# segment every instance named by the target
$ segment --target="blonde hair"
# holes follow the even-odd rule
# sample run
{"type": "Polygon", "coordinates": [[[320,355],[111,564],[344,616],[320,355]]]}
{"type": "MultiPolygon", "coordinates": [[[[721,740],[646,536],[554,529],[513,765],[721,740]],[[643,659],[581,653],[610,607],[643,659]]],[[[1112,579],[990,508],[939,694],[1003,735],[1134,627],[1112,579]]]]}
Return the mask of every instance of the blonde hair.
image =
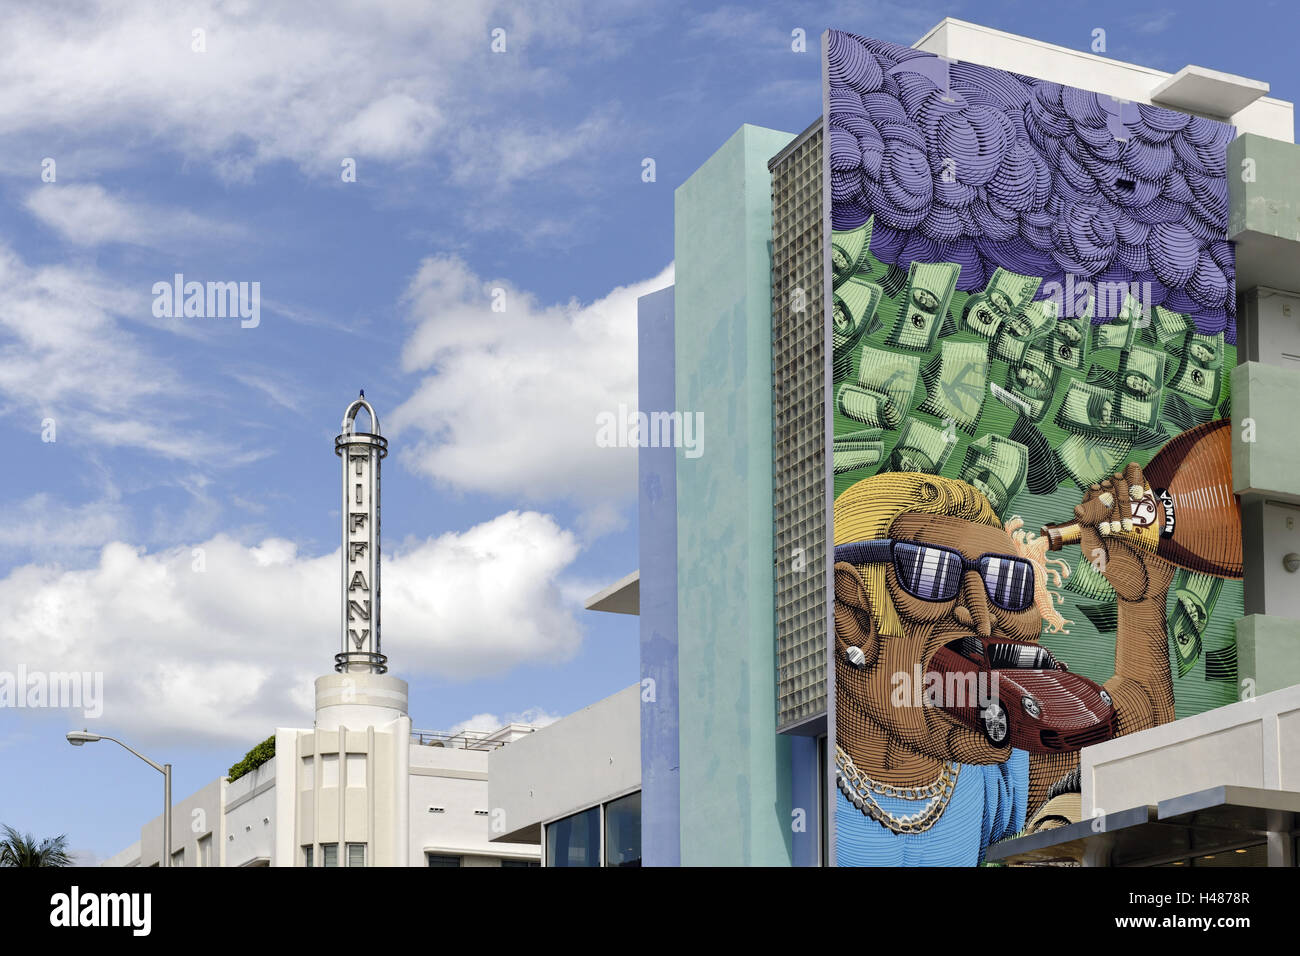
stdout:
{"type": "MultiPolygon", "coordinates": [[[[835,499],[833,511],[834,545],[857,541],[887,538],[895,520],[902,515],[912,513],[943,515],[1001,528],[1003,524],[984,495],[972,486],[961,481],[919,472],[887,472],[863,479],[848,488],[835,499]]],[[[902,636],[903,629],[886,584],[886,566],[882,564],[857,566],[867,589],[871,611],[879,633],[885,636],[902,636]]]]}

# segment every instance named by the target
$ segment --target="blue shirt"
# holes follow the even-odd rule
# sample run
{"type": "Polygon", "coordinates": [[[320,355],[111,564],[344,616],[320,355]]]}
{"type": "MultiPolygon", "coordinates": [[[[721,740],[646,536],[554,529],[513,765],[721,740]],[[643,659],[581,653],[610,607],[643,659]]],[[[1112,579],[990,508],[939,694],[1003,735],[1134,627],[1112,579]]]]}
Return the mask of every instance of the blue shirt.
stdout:
{"type": "MultiPolygon", "coordinates": [[[[857,809],[837,787],[836,806],[837,861],[840,866],[972,866],[980,863],[989,844],[1024,829],[1028,794],[1028,752],[1013,748],[1008,759],[999,765],[960,765],[956,786],[943,814],[931,828],[919,833],[895,833],[857,809]]],[[[899,817],[916,813],[929,803],[929,799],[918,801],[873,795],[883,810],[899,817]]]]}

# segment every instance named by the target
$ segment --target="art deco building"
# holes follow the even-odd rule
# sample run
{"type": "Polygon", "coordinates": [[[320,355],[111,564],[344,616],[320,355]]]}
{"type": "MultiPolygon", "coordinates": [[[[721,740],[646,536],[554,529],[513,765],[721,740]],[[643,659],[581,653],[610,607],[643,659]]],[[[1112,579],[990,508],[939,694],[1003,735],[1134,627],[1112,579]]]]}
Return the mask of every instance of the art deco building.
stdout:
{"type": "MultiPolygon", "coordinates": [[[[490,753],[534,732],[532,725],[510,723],[490,733],[468,731],[454,734],[414,730],[408,711],[407,682],[388,673],[388,658],[381,650],[381,463],[388,450],[377,416],[364,394],[348,405],[335,446],[341,469],[340,635],[333,671],[315,680],[315,720],[312,728],[275,728],[266,760],[235,779],[220,777],[173,807],[173,866],[537,866],[538,848],[524,843],[490,843],[493,821],[488,801],[488,760],[490,753]],[[364,431],[356,423],[360,411],[369,418],[364,431]]],[[[161,864],[162,816],[144,825],[140,841],[104,863],[108,866],[155,866],[161,864]]],[[[505,823],[497,816],[496,830],[503,833],[505,823]]]]}

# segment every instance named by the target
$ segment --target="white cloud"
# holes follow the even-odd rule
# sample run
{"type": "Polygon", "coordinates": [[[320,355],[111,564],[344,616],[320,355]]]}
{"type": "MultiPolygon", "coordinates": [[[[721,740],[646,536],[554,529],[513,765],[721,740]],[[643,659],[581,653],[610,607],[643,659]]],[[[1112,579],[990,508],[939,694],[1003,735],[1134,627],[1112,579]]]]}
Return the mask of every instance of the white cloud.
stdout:
{"type": "Polygon", "coordinates": [[[46,493],[38,493],[20,502],[0,504],[0,546],[9,562],[28,554],[43,562],[73,560],[91,550],[98,551],[105,543],[123,535],[129,523],[127,512],[116,489],[111,487],[105,497],[78,505],[65,505],[46,493]]]}
{"type": "MultiPolygon", "coordinates": [[[[275,725],[310,725],[314,678],[330,671],[337,648],[339,553],[304,557],[292,542],[272,538],[250,548],[220,534],[198,545],[151,554],[118,541],[103,548],[97,565],[79,571],[25,564],[0,581],[0,637],[7,669],[104,673],[103,726],[144,741],[233,742],[263,739],[275,725]]],[[[437,675],[461,679],[504,673],[525,663],[568,659],[582,642],[574,606],[565,603],[559,580],[579,553],[576,538],[544,514],[511,511],[460,533],[449,533],[395,550],[386,558],[383,582],[383,649],[396,676],[437,675]]],[[[86,722],[79,711],[68,715],[79,727],[86,722]]]]}
{"type": "Polygon", "coordinates": [[[216,240],[234,240],[247,234],[241,228],[211,220],[182,209],[171,209],[133,202],[119,195],[111,194],[97,184],[51,184],[32,190],[24,204],[36,218],[71,242],[86,246],[117,242],[163,249],[174,249],[177,245],[216,240]]]}
{"type": "Polygon", "coordinates": [[[448,733],[456,734],[466,731],[490,733],[499,729],[509,723],[524,723],[540,728],[561,720],[561,715],[551,714],[538,706],[515,713],[508,713],[500,716],[489,713],[480,713],[454,725],[448,733]]]}
{"type": "MultiPolygon", "coordinates": [[[[566,497],[595,507],[605,502],[626,502],[635,495],[635,449],[597,447],[597,415],[636,405],[636,298],[673,283],[672,265],[652,279],[617,288],[595,303],[542,306],[531,296],[504,283],[481,281],[459,258],[426,258],[410,284],[405,297],[415,328],[403,349],[404,370],[429,373],[391,416],[390,429],[414,435],[403,442],[403,459],[418,471],[458,489],[540,501],[566,497]],[[494,289],[505,290],[505,311],[493,311],[494,289]]],[[[602,513],[591,527],[610,527],[609,514],[602,513]]]]}
{"type": "MultiPolygon", "coordinates": [[[[550,4],[534,12],[500,0],[326,0],[305,10],[299,4],[234,0],[159,4],[150,0],[96,0],[74,4],[14,0],[5,7],[5,43],[0,44],[0,134],[27,137],[58,154],[61,146],[76,150],[86,139],[126,138],[172,149],[212,166],[227,179],[248,178],[263,164],[287,160],[313,172],[337,174],[342,157],[399,162],[434,152],[458,156],[459,132],[470,124],[504,125],[490,106],[511,109],[524,91],[541,90],[551,79],[540,52],[554,42],[572,51],[579,0],[550,4]],[[508,54],[491,53],[491,30],[507,29],[508,54]],[[204,31],[202,52],[196,51],[195,29],[204,31]]],[[[553,139],[564,142],[567,130],[556,129],[553,139]]]]}
{"type": "Polygon", "coordinates": [[[1175,13],[1170,10],[1161,10],[1145,16],[1130,18],[1129,22],[1138,33],[1146,35],[1158,34],[1164,32],[1175,18],[1175,13]]]}
{"type": "Polygon", "coordinates": [[[248,388],[261,392],[277,405],[294,412],[301,413],[306,390],[296,382],[292,382],[293,376],[287,369],[283,368],[255,372],[237,368],[229,372],[230,377],[248,388]]]}
{"type": "Polygon", "coordinates": [[[408,94],[402,93],[387,96],[368,104],[335,134],[329,151],[338,156],[359,153],[382,159],[398,159],[423,149],[433,134],[444,123],[436,108],[426,103],[421,103],[408,94]]]}
{"type": "MultiPolygon", "coordinates": [[[[482,186],[491,189],[502,189],[518,182],[536,182],[544,171],[562,168],[576,157],[593,154],[618,126],[614,114],[606,109],[593,114],[562,135],[557,135],[554,127],[535,120],[511,124],[499,123],[489,126],[465,125],[458,130],[457,141],[459,159],[452,171],[453,179],[458,183],[482,186]]],[[[558,172],[545,178],[552,187],[564,173],[558,172]]]]}
{"type": "Polygon", "coordinates": [[[0,240],[0,414],[21,415],[28,431],[43,432],[51,421],[52,452],[63,442],[144,450],[164,458],[188,462],[245,463],[266,455],[265,450],[232,447],[186,421],[196,398],[196,386],[181,375],[176,364],[165,359],[128,330],[119,319],[149,313],[148,297],[111,281],[89,267],[30,266],[0,240]]]}

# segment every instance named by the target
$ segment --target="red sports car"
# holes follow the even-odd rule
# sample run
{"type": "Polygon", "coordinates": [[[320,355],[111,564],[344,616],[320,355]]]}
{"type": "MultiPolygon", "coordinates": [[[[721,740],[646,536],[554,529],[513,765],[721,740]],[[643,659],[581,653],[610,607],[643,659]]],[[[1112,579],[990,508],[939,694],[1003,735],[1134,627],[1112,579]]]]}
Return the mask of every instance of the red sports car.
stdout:
{"type": "Polygon", "coordinates": [[[1011,746],[1031,752],[1069,752],[1113,738],[1119,730],[1113,700],[1104,688],[1083,676],[1072,673],[1043,646],[1015,641],[967,637],[949,644],[937,651],[930,669],[943,680],[943,694],[937,705],[961,723],[982,731],[991,745],[1000,748],[1011,746]]]}

